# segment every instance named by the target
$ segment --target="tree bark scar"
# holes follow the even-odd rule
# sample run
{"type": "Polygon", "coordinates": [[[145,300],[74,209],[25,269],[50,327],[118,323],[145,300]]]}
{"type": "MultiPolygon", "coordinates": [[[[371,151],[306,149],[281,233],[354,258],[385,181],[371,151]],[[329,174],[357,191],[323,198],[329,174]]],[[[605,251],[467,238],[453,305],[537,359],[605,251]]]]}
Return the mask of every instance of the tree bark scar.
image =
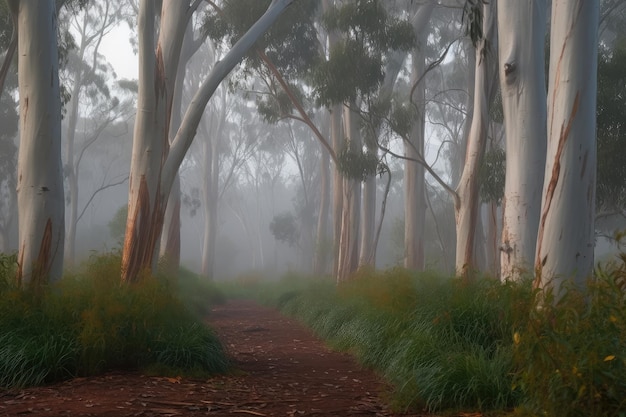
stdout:
{"type": "Polygon", "coordinates": [[[142,265],[144,256],[138,253],[139,247],[138,242],[145,238],[149,230],[150,208],[150,199],[148,185],[144,174],[140,179],[140,183],[136,201],[133,213],[129,215],[127,223],[123,254],[123,266],[122,277],[125,282],[134,282],[137,278],[142,265]]]}
{"type": "Polygon", "coordinates": [[[16,279],[18,287],[19,288],[21,288],[23,279],[23,264],[25,249],[25,243],[23,243],[19,253],[19,258],[17,262],[17,266],[16,279]]]}
{"type": "Polygon", "coordinates": [[[583,156],[581,173],[580,177],[582,180],[584,176],[586,171],[587,162],[589,151],[586,151],[583,156]]]}
{"type": "Polygon", "coordinates": [[[40,246],[38,255],[33,270],[31,282],[37,286],[40,284],[44,284],[47,280],[51,265],[52,241],[52,220],[49,218],[46,223],[40,246]]]}
{"type": "Polygon", "coordinates": [[[163,54],[160,43],[156,49],[155,72],[155,78],[154,82],[155,94],[157,102],[160,100],[161,96],[165,96],[166,92],[166,77],[163,58],[163,54]]]}
{"type": "MultiPolygon", "coordinates": [[[[554,157],[554,164],[546,192],[544,206],[541,218],[538,236],[537,251],[538,256],[542,256],[542,246],[546,222],[559,179],[561,168],[561,158],[575,118],[580,104],[580,91],[576,95],[569,119],[566,125],[562,126],[558,141],[557,151],[554,157]]],[[[541,281],[541,270],[547,259],[547,255],[540,264],[536,264],[536,272],[535,285],[537,288],[541,281]]]]}

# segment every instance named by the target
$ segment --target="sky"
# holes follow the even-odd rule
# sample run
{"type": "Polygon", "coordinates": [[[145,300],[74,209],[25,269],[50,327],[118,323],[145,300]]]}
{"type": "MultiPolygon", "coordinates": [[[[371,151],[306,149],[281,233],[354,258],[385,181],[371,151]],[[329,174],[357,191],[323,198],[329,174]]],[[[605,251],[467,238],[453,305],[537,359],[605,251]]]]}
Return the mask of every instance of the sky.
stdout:
{"type": "Polygon", "coordinates": [[[133,53],[133,49],[129,40],[132,35],[131,31],[126,23],[121,23],[106,35],[101,46],[101,52],[107,59],[114,68],[119,79],[136,79],[138,72],[138,57],[133,53]]]}

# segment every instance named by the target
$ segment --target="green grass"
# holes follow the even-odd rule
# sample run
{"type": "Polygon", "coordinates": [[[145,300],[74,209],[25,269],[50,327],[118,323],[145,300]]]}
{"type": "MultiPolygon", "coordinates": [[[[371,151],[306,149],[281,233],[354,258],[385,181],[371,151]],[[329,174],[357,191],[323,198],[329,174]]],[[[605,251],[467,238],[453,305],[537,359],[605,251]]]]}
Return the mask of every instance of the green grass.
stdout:
{"type": "Polygon", "coordinates": [[[485,277],[467,285],[456,279],[430,273],[416,274],[400,269],[378,272],[364,270],[357,273],[354,279],[338,287],[330,280],[297,279],[293,276],[267,284],[252,279],[232,285],[229,294],[255,298],[301,320],[336,349],[351,352],[365,365],[385,376],[394,386],[393,401],[398,408],[440,412],[444,410],[479,411],[500,414],[552,416],[603,415],[621,417],[626,415],[626,298],[616,287],[612,273],[601,273],[584,298],[573,291],[557,305],[540,308],[536,305],[537,298],[529,283],[502,283],[485,277]]]}
{"type": "Polygon", "coordinates": [[[169,374],[211,374],[225,371],[230,367],[220,342],[212,331],[199,318],[207,312],[207,306],[220,300],[216,288],[204,283],[187,271],[182,271],[178,280],[144,275],[138,284],[122,285],[119,278],[120,260],[115,253],[93,257],[74,273],[66,275],[60,283],[35,291],[17,288],[13,284],[14,268],[10,262],[0,262],[0,387],[19,387],[42,384],[75,376],[91,375],[114,369],[158,369],[169,374]]]}

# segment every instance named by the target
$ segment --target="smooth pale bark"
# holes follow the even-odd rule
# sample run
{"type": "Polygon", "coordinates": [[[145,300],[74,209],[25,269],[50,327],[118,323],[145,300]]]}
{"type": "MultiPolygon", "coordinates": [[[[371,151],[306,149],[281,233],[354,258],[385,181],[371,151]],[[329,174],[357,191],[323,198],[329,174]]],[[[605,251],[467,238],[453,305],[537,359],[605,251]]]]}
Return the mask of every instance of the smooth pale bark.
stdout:
{"type": "MultiPolygon", "coordinates": [[[[333,268],[332,272],[334,277],[338,277],[339,263],[339,250],[341,238],[341,231],[343,204],[343,175],[335,163],[332,173],[332,215],[333,223],[332,227],[333,239],[333,268]]],[[[330,112],[331,122],[331,139],[335,153],[339,153],[343,148],[345,140],[342,125],[342,118],[341,105],[333,105],[330,112]]]]}
{"type": "Polygon", "coordinates": [[[489,119],[489,106],[495,93],[496,68],[497,60],[494,52],[497,45],[497,38],[495,20],[495,1],[483,4],[483,32],[485,38],[476,49],[476,66],[474,86],[474,110],[467,143],[465,162],[460,181],[456,191],[459,198],[455,201],[455,212],[457,237],[455,269],[458,275],[468,279],[476,266],[474,244],[476,237],[480,201],[478,175],[481,163],[485,152],[489,119]],[[487,41],[489,45],[489,51],[484,50],[487,41]]]}
{"type": "Polygon", "coordinates": [[[541,204],[541,194],[545,166],[547,109],[546,105],[545,64],[544,41],[545,43],[547,5],[545,0],[500,0],[498,4],[499,46],[499,71],[506,136],[506,169],[505,192],[503,202],[503,222],[500,277],[504,280],[518,280],[532,272],[535,254],[541,204]]]}
{"type": "MultiPolygon", "coordinates": [[[[339,258],[341,235],[342,214],[343,208],[343,177],[335,160],[332,171],[332,203],[331,203],[333,250],[332,255],[333,262],[332,267],[332,277],[338,277],[339,265],[339,258]]],[[[345,139],[342,124],[342,104],[334,104],[330,109],[330,133],[333,150],[337,155],[342,151],[345,144],[345,139]]],[[[328,33],[328,47],[330,51],[334,47],[341,41],[341,36],[338,31],[333,30],[328,33]]],[[[323,10],[326,14],[334,3],[334,0],[322,0],[323,10]]]]}
{"type": "Polygon", "coordinates": [[[215,254],[218,229],[218,204],[219,194],[218,190],[219,184],[219,151],[218,146],[220,138],[220,129],[216,129],[217,133],[211,138],[207,138],[203,144],[203,151],[204,159],[203,170],[205,179],[202,193],[204,213],[205,220],[201,270],[202,275],[210,279],[213,279],[215,268],[215,254]]]}
{"type": "MultiPolygon", "coordinates": [[[[376,183],[376,175],[372,175],[367,177],[363,183],[362,192],[360,236],[360,248],[358,265],[375,267],[376,248],[374,246],[376,227],[376,194],[377,190],[376,183]]],[[[367,152],[377,154],[377,147],[370,145],[368,141],[367,148],[367,152]]]]}
{"type": "Polygon", "coordinates": [[[160,22],[159,41],[155,52],[154,32],[155,28],[154,1],[144,0],[140,3],[138,22],[139,44],[139,92],[131,168],[128,217],[122,259],[122,281],[136,281],[140,270],[153,268],[163,224],[164,208],[177,173],[186,153],[192,142],[206,105],[221,82],[239,62],[256,41],[294,0],[274,0],[265,13],[214,67],[197,92],[186,110],[179,129],[167,153],[168,145],[168,126],[175,75],[186,25],[192,11],[189,7],[189,3],[178,0],[164,0],[160,22]]]}
{"type": "MultiPolygon", "coordinates": [[[[181,211],[181,188],[179,175],[177,174],[169,195],[164,217],[163,227],[160,244],[159,258],[160,262],[166,269],[169,274],[176,274],[180,265],[180,258],[181,238],[180,234],[181,226],[180,209],[181,211]]],[[[168,135],[169,141],[171,143],[180,127],[182,116],[182,98],[187,64],[199,47],[201,43],[195,43],[193,37],[193,29],[189,22],[183,39],[182,50],[179,57],[172,99],[171,112],[168,135]]]]}
{"type": "Polygon", "coordinates": [[[18,14],[18,73],[20,120],[20,143],[18,161],[17,199],[19,218],[18,284],[38,284],[61,279],[63,268],[64,236],[64,193],[61,154],[61,109],[58,70],[58,57],[56,39],[57,28],[55,2],[51,0],[20,0],[18,14]]]}
{"type": "MultiPolygon", "coordinates": [[[[138,14],[139,86],[130,172],[128,214],[122,258],[122,280],[126,282],[135,281],[142,269],[153,269],[156,265],[159,243],[164,219],[165,207],[169,192],[165,193],[161,185],[161,169],[163,159],[167,154],[169,144],[168,137],[173,95],[179,58],[186,26],[186,11],[189,3],[176,0],[163,0],[158,41],[154,50],[156,25],[154,0],[141,0],[138,14]]],[[[175,172],[170,180],[173,184],[175,172]]]]}
{"type": "Polygon", "coordinates": [[[548,100],[548,136],[547,153],[535,268],[535,286],[544,290],[552,290],[557,299],[561,296],[566,282],[570,282],[579,287],[584,287],[585,281],[592,275],[594,256],[594,233],[596,154],[596,118],[597,64],[599,4],[595,1],[579,0],[553,0],[552,4],[549,89],[548,100]]]}
{"type": "Polygon", "coordinates": [[[410,100],[416,110],[416,118],[413,123],[409,135],[409,141],[405,144],[404,155],[409,159],[405,160],[404,181],[404,208],[405,216],[404,251],[404,268],[420,271],[424,269],[424,239],[426,207],[425,170],[423,165],[414,162],[415,159],[422,159],[424,154],[425,118],[426,105],[425,94],[425,80],[423,79],[425,71],[425,49],[427,41],[427,30],[429,21],[436,3],[432,1],[421,5],[415,14],[412,23],[418,42],[412,53],[411,82],[413,89],[413,94],[410,100]]]}
{"type": "Polygon", "coordinates": [[[330,204],[331,173],[330,170],[330,154],[322,148],[320,160],[320,198],[316,237],[315,250],[313,266],[313,274],[316,276],[321,276],[327,273],[330,238],[328,220],[329,220],[330,204]]]}
{"type": "MultiPolygon", "coordinates": [[[[343,181],[343,200],[341,216],[341,235],[340,233],[337,279],[338,283],[348,280],[351,275],[358,269],[359,243],[359,232],[361,200],[361,182],[344,176],[343,181]]],[[[356,152],[361,151],[362,143],[357,122],[358,117],[351,108],[357,107],[354,102],[349,106],[344,106],[344,119],[346,135],[350,149],[356,152]]]]}
{"type": "MultiPolygon", "coordinates": [[[[376,212],[377,190],[376,183],[377,181],[376,174],[367,177],[364,181],[362,195],[361,232],[359,262],[359,266],[366,266],[375,267],[376,261],[377,239],[376,212]]],[[[384,72],[385,76],[378,92],[379,97],[378,102],[381,108],[385,108],[389,105],[395,84],[408,54],[403,51],[393,51],[389,54],[386,67],[384,72]]],[[[380,126],[378,126],[369,134],[374,135],[366,141],[367,152],[378,156],[378,137],[380,133],[380,126]]],[[[385,213],[381,209],[381,216],[385,213]]],[[[382,216],[379,223],[383,221],[382,216]]]]}

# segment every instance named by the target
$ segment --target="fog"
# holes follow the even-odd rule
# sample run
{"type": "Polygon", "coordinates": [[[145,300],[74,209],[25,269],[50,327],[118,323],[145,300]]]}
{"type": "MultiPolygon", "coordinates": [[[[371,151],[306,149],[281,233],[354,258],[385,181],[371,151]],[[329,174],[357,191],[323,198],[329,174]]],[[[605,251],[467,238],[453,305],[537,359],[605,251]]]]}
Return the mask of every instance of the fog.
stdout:
{"type": "MultiPolygon", "coordinates": [[[[277,277],[289,272],[308,274],[313,272],[313,256],[316,251],[332,252],[332,239],[316,244],[321,197],[321,160],[325,150],[313,132],[300,118],[276,114],[270,97],[277,94],[276,82],[267,72],[244,65],[222,84],[208,105],[194,142],[180,170],[181,188],[181,261],[183,266],[201,274],[203,267],[203,250],[208,212],[207,201],[216,201],[217,221],[215,256],[212,278],[222,280],[244,276],[277,277]],[[281,221],[288,238],[278,239],[270,226],[281,221]]],[[[67,111],[73,100],[79,100],[73,156],[78,160],[78,216],[75,256],[77,263],[95,253],[120,250],[122,239],[113,219],[128,203],[128,179],[132,149],[137,71],[136,34],[120,16],[107,30],[97,52],[94,45],[86,45],[87,56],[92,52],[98,61],[96,73],[99,81],[86,85],[82,94],[65,103],[63,140],[67,140],[70,117],[67,111]],[[121,103],[112,110],[101,110],[115,100],[121,103]],[[101,128],[104,119],[107,123],[94,140],[94,133],[101,128]]],[[[447,45],[451,45],[449,53],[426,79],[425,159],[437,174],[454,187],[459,178],[464,151],[463,137],[466,126],[468,87],[473,62],[465,43],[455,40],[461,27],[453,24],[460,11],[436,10],[433,21],[438,30],[429,39],[428,63],[436,60],[447,45]]],[[[404,154],[402,138],[386,125],[380,131],[380,140],[391,152],[377,153],[391,174],[389,191],[385,201],[387,173],[376,175],[376,222],[380,221],[383,200],[385,211],[376,253],[376,268],[386,268],[401,265],[404,257],[404,162],[390,154],[404,154]]],[[[426,175],[427,205],[424,238],[425,267],[449,273],[454,270],[455,233],[453,201],[441,185],[426,175]]],[[[228,49],[228,45],[207,40],[188,62],[183,89],[182,108],[186,108],[203,78],[228,49]]],[[[610,238],[612,231],[626,227],[623,216],[607,216],[598,224],[597,259],[607,259],[616,249],[610,238]]],[[[17,251],[16,216],[8,216],[12,206],[10,182],[2,182],[2,198],[6,200],[1,249],[6,252],[17,251]]],[[[307,112],[322,134],[329,138],[328,110],[306,98],[307,112]]],[[[493,213],[501,217],[501,208],[486,203],[481,204],[479,239],[486,241],[493,213]]],[[[79,58],[76,51],[69,53],[68,63],[62,71],[62,83],[69,92],[78,78],[73,75],[79,58]]],[[[80,19],[63,14],[61,27],[67,28],[80,46],[80,19]]],[[[399,73],[396,90],[410,90],[409,58],[399,73]]],[[[503,147],[502,120],[496,120],[490,138],[492,147],[503,147]]],[[[493,249],[499,258],[500,225],[494,224],[497,240],[483,243],[483,253],[493,249]]],[[[66,192],[68,223],[71,191],[68,182],[66,192]]],[[[302,84],[302,94],[309,94],[312,87],[302,84]]],[[[327,232],[331,237],[332,213],[328,221],[327,232]]],[[[16,132],[9,138],[17,147],[18,137],[16,132]]],[[[483,267],[488,269],[488,255],[483,255],[483,267]]],[[[607,30],[606,37],[614,40],[616,33],[607,30]]],[[[324,269],[329,274],[333,262],[329,260],[324,269]]],[[[362,103],[364,120],[369,109],[362,103]]],[[[13,80],[11,96],[15,99],[15,84],[13,80]]],[[[69,159],[64,147],[64,163],[69,159]]]]}

